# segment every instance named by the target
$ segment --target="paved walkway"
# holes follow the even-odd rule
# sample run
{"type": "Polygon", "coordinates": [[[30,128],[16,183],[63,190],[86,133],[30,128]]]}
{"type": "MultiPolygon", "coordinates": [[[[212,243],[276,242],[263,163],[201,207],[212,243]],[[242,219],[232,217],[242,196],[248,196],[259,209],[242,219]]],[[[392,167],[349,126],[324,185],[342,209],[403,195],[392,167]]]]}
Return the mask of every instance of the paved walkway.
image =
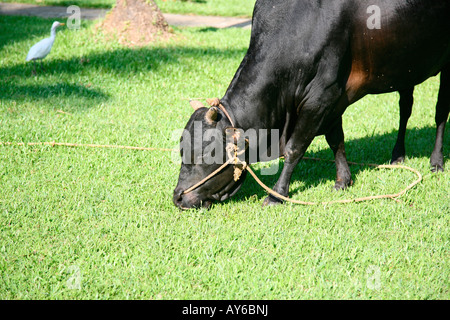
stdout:
{"type": "MultiPolygon", "coordinates": [[[[163,14],[169,25],[178,26],[203,27],[224,28],[236,27],[243,28],[251,28],[251,19],[247,19],[230,17],[198,16],[190,16],[174,14],[163,14]]],[[[57,6],[41,6],[29,4],[15,3],[0,3],[0,15],[10,15],[33,16],[48,18],[66,18],[72,13],[67,13],[67,7],[57,6]]],[[[95,9],[81,8],[81,18],[91,20],[104,17],[108,10],[106,9],[95,9]]]]}

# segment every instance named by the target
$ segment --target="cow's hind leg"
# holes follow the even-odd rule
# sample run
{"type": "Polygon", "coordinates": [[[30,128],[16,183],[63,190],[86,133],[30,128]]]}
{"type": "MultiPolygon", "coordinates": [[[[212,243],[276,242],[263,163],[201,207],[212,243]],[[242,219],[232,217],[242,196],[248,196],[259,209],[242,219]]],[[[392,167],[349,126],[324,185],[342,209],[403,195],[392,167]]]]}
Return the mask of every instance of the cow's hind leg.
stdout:
{"type": "Polygon", "coordinates": [[[441,80],[439,93],[438,100],[436,107],[436,114],[435,118],[436,122],[436,138],[435,145],[434,149],[430,158],[431,167],[433,172],[440,171],[444,171],[443,143],[444,136],[446,124],[449,115],[450,109],[450,65],[449,65],[441,71],[441,80]]]}
{"type": "Polygon", "coordinates": [[[405,139],[407,124],[412,112],[413,103],[414,99],[413,97],[414,87],[401,91],[399,91],[400,97],[399,105],[400,109],[400,117],[398,135],[396,143],[394,148],[392,152],[392,157],[391,164],[396,164],[404,162],[405,158],[405,139]]]}
{"type": "Polygon", "coordinates": [[[345,189],[353,184],[350,171],[347,160],[345,150],[344,138],[344,134],[342,126],[342,116],[339,119],[329,132],[325,135],[328,143],[334,154],[336,166],[336,173],[337,173],[335,185],[335,190],[340,190],[345,189]]]}

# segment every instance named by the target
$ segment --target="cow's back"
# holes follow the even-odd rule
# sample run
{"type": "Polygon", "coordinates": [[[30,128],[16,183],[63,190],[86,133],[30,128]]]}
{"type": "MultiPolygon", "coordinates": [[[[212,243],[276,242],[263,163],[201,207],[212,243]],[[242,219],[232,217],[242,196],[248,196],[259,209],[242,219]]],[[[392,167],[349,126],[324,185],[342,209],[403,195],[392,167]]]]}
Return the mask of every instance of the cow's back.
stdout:
{"type": "MultiPolygon", "coordinates": [[[[367,94],[389,92],[411,87],[438,73],[450,60],[450,0],[285,0],[277,2],[270,0],[257,0],[254,11],[252,33],[249,49],[226,93],[222,100],[244,128],[277,128],[289,130],[288,125],[295,123],[299,109],[324,105],[330,95],[341,95],[340,90],[348,93],[343,102],[353,103],[367,94]],[[373,13],[368,9],[374,6],[380,9],[380,28],[371,29],[369,23],[373,13]],[[334,88],[334,92],[323,92],[329,88],[334,88]],[[250,111],[255,117],[246,117],[250,111]],[[336,89],[336,83],[342,87],[336,89]]],[[[345,110],[345,103],[331,113],[329,117],[336,117],[345,110]]]]}
{"type": "Polygon", "coordinates": [[[369,0],[367,1],[355,1],[359,5],[354,12],[354,25],[352,30],[351,45],[352,70],[347,84],[348,88],[359,87],[366,93],[378,93],[396,91],[411,87],[422,82],[431,76],[435,75],[446,65],[450,62],[450,0],[436,0],[432,1],[422,0],[405,1],[401,0],[369,0]],[[369,23],[376,11],[366,10],[373,5],[378,6],[380,15],[380,25],[375,27],[369,23]]]}

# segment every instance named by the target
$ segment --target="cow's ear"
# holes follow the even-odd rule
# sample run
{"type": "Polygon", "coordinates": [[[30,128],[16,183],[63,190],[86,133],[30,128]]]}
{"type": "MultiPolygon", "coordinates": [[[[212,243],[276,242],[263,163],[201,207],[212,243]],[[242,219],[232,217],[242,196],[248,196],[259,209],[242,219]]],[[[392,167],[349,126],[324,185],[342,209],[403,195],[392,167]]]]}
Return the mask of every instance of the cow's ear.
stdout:
{"type": "Polygon", "coordinates": [[[199,101],[195,100],[190,100],[189,102],[191,106],[194,110],[198,110],[198,109],[206,107],[199,101]]]}
{"type": "Polygon", "coordinates": [[[216,107],[212,107],[206,112],[205,117],[206,122],[211,125],[215,123],[217,121],[218,115],[218,110],[216,107]]]}

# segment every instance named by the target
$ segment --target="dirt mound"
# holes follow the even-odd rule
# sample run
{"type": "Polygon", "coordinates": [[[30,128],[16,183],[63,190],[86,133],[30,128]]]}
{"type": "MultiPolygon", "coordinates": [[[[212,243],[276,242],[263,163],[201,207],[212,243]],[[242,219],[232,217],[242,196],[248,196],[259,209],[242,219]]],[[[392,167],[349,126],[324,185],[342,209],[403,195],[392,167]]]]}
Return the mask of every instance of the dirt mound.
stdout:
{"type": "Polygon", "coordinates": [[[153,0],[117,0],[115,7],[108,13],[104,21],[101,22],[99,26],[106,35],[110,35],[117,38],[120,43],[129,46],[140,46],[148,44],[157,40],[166,40],[172,36],[171,29],[167,23],[158,7],[153,0]]]}

